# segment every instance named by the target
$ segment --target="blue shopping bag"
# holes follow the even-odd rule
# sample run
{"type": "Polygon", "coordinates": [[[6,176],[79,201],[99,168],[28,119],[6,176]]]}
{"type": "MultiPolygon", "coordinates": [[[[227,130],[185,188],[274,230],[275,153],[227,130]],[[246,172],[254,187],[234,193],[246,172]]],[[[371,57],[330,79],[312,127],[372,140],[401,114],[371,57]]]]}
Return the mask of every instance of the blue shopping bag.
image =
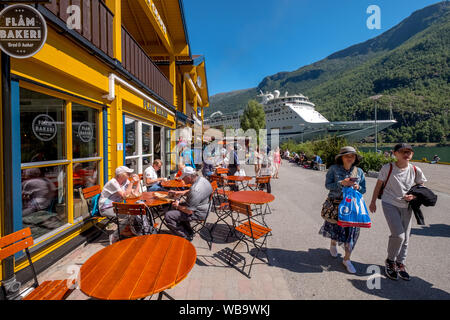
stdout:
{"type": "Polygon", "coordinates": [[[345,227],[356,227],[371,228],[371,221],[367,207],[361,193],[351,187],[345,187],[343,190],[343,199],[339,205],[338,216],[338,225],[345,227]]]}

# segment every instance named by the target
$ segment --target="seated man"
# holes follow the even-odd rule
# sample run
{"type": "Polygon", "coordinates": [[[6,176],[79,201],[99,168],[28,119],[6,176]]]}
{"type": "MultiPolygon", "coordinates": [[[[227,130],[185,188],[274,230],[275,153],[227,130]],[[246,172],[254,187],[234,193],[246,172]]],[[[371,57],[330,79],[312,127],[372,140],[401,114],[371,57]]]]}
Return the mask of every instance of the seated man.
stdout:
{"type": "Polygon", "coordinates": [[[312,163],[311,161],[312,165],[312,168],[315,170],[319,170],[319,164],[323,164],[323,162],[320,156],[319,155],[315,155],[313,158],[312,163]]]}
{"type": "MultiPolygon", "coordinates": [[[[139,197],[139,176],[135,174],[131,175],[132,179],[131,183],[129,180],[130,175],[134,170],[122,165],[115,170],[115,177],[108,181],[104,186],[99,199],[99,210],[101,215],[107,217],[116,217],[112,203],[115,202],[122,202],[126,199],[132,197],[139,197]]],[[[119,217],[119,224],[122,231],[126,232],[122,226],[128,225],[128,216],[119,217]]],[[[114,242],[120,237],[117,229],[110,237],[110,243],[114,242]]]]}
{"type": "Polygon", "coordinates": [[[144,182],[147,187],[147,191],[149,192],[156,191],[167,191],[160,185],[161,181],[165,181],[168,179],[164,178],[158,178],[157,173],[161,168],[162,166],[162,161],[158,159],[156,159],[153,163],[153,165],[146,168],[143,175],[144,179],[144,182]]]}
{"type": "Polygon", "coordinates": [[[173,210],[168,211],[165,215],[165,221],[168,227],[174,234],[192,241],[192,230],[189,222],[193,220],[202,220],[206,218],[210,200],[210,196],[213,191],[212,187],[209,181],[203,177],[199,177],[194,169],[187,166],[183,168],[183,172],[181,178],[186,184],[190,184],[192,185],[189,190],[183,191],[170,191],[169,194],[178,198],[186,194],[186,201],[180,205],[179,199],[172,204],[173,210]]]}

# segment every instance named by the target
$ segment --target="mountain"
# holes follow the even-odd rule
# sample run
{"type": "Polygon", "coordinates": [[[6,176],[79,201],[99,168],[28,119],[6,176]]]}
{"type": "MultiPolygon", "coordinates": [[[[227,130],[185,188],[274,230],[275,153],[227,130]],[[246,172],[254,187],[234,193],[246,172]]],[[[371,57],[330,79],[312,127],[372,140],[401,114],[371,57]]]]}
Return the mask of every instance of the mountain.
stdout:
{"type": "Polygon", "coordinates": [[[417,11],[392,28],[377,37],[332,54],[325,59],[291,72],[281,72],[263,79],[258,87],[214,95],[210,98],[211,104],[207,115],[219,110],[225,113],[233,112],[246,106],[249,99],[255,99],[259,92],[278,90],[304,94],[315,104],[318,111],[331,121],[344,120],[365,120],[374,118],[374,101],[368,97],[383,95],[376,101],[379,112],[378,119],[388,119],[391,104],[394,116],[398,123],[383,133],[385,142],[403,141],[418,142],[441,142],[450,138],[450,94],[450,67],[450,3],[440,2],[417,11]]]}

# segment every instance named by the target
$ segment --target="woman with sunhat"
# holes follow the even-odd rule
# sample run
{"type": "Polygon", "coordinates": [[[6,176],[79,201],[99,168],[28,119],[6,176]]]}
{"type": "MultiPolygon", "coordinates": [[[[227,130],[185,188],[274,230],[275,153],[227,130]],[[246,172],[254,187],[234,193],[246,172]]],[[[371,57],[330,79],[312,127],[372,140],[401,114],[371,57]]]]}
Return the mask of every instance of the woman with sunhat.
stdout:
{"type": "Polygon", "coordinates": [[[413,149],[409,144],[401,143],[394,146],[394,155],[397,160],[393,163],[385,164],[380,170],[377,183],[375,187],[369,209],[373,214],[376,210],[376,201],[384,184],[384,188],[381,198],[383,211],[389,228],[391,233],[389,237],[387,252],[388,256],[385,262],[385,273],[388,278],[396,281],[399,277],[406,281],[411,280],[405,265],[410,235],[412,216],[412,210],[409,206],[409,201],[413,200],[416,196],[407,194],[411,187],[417,184],[422,184],[427,181],[421,169],[409,163],[414,153],[413,149]]]}
{"type": "MultiPolygon", "coordinates": [[[[357,154],[356,150],[352,146],[347,146],[340,149],[339,153],[335,158],[336,164],[332,165],[327,172],[325,186],[329,190],[328,197],[330,202],[338,205],[343,198],[343,187],[352,187],[364,195],[366,188],[365,178],[363,170],[357,167],[361,160],[361,156],[357,154]]],[[[319,233],[325,237],[331,239],[330,250],[331,257],[337,257],[338,252],[337,245],[344,245],[345,254],[343,263],[349,273],[356,273],[356,270],[350,260],[351,255],[359,236],[360,228],[356,227],[344,227],[340,226],[336,223],[325,221],[319,233]]]]}

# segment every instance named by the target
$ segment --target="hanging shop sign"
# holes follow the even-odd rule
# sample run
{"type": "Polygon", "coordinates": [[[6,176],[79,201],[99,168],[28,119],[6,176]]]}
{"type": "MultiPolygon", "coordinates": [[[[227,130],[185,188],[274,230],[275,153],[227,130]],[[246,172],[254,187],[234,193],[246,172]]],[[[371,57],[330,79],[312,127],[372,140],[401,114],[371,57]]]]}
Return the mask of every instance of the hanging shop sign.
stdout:
{"type": "Polygon", "coordinates": [[[57,132],[57,128],[56,123],[53,118],[46,114],[41,114],[37,116],[33,119],[32,125],[32,129],[35,136],[40,140],[45,142],[50,141],[56,136],[57,132]]]}
{"type": "Polygon", "coordinates": [[[46,42],[47,36],[47,27],[45,19],[36,9],[31,6],[22,4],[17,4],[8,6],[0,12],[0,49],[10,56],[16,58],[23,59],[31,57],[40,51],[46,42]]]}

